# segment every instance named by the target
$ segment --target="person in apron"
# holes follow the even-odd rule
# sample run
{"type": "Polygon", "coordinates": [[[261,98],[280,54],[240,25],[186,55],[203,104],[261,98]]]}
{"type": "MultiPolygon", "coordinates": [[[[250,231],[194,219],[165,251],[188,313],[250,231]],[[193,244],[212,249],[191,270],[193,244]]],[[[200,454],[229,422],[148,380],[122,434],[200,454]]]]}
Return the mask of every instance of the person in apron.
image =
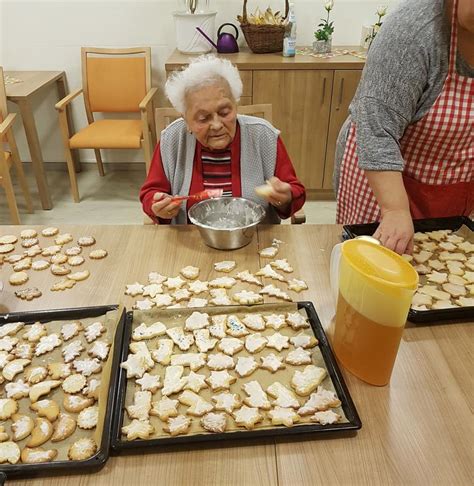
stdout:
{"type": "MultiPolygon", "coordinates": [[[[374,235],[383,245],[400,253],[411,253],[413,248],[413,219],[469,215],[474,209],[474,78],[474,5],[473,0],[420,0],[413,5],[403,4],[392,16],[392,24],[403,22],[403,18],[393,19],[396,15],[402,16],[405,9],[413,14],[419,8],[418,31],[410,33],[415,24],[408,25],[405,33],[398,28],[399,35],[404,37],[402,46],[392,45],[386,64],[372,70],[372,76],[379,68],[384,76],[374,82],[385,83],[388,99],[393,100],[383,114],[384,106],[373,103],[366,88],[365,105],[357,104],[357,94],[351,106],[351,117],[346,126],[345,145],[340,165],[337,189],[337,223],[358,224],[381,221],[374,235]],[[450,18],[448,67],[444,81],[435,70],[443,64],[442,53],[436,41],[439,18],[435,10],[438,5],[444,22],[450,18]],[[467,76],[459,73],[458,47],[466,66],[467,76]],[[439,93],[433,102],[428,99],[436,82],[441,82],[439,93]],[[390,59],[400,55],[398,66],[390,73],[390,59]],[[424,41],[429,44],[423,48],[416,44],[424,41]],[[426,113],[419,114],[424,104],[426,113]],[[431,14],[434,24],[428,24],[431,14]]],[[[380,49],[386,46],[383,27],[371,48],[368,64],[373,53],[381,62],[380,49]]],[[[373,82],[370,70],[364,74],[361,84],[373,82]]],[[[394,33],[389,24],[388,33],[394,33]]],[[[357,91],[364,91],[363,85],[357,91]]]]}

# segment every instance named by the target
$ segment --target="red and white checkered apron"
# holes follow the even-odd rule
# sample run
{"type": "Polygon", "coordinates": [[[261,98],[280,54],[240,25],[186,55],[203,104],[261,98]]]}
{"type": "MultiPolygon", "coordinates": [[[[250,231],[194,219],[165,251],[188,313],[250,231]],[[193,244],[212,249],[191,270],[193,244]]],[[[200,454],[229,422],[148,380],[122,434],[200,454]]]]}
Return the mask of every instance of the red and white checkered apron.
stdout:
{"type": "MultiPolygon", "coordinates": [[[[459,75],[456,71],[457,31],[457,0],[453,6],[448,73],[442,90],[429,112],[421,119],[407,128],[400,142],[400,148],[405,164],[403,172],[403,178],[409,199],[412,217],[416,219],[470,214],[474,207],[474,79],[459,75]]],[[[380,209],[363,170],[359,168],[356,150],[356,125],[352,123],[350,129],[342,162],[337,204],[337,222],[345,224],[361,224],[380,220],[380,209]]]]}

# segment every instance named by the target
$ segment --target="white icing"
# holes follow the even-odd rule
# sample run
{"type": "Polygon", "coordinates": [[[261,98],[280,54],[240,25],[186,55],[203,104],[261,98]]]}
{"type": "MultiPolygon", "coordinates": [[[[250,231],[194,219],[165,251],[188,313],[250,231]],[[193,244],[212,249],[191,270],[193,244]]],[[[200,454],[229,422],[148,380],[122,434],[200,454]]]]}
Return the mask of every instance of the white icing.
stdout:
{"type": "Polygon", "coordinates": [[[166,330],[166,326],[160,322],[156,322],[147,327],[145,323],[142,323],[133,330],[132,337],[133,340],[147,340],[165,334],[166,330]]]}
{"type": "Polygon", "coordinates": [[[203,388],[207,387],[206,383],[205,382],[205,375],[198,374],[192,371],[190,371],[189,375],[184,378],[186,378],[186,382],[185,389],[189,389],[197,393],[203,388]]]}
{"type": "Polygon", "coordinates": [[[218,287],[229,289],[234,285],[235,285],[236,281],[233,277],[224,276],[212,280],[209,282],[209,286],[212,287],[218,287]]]}
{"type": "Polygon", "coordinates": [[[207,313],[203,313],[195,311],[186,319],[185,324],[185,330],[192,331],[197,329],[201,329],[208,326],[210,324],[209,320],[209,316],[207,313]]]}
{"type": "Polygon", "coordinates": [[[227,370],[221,371],[211,371],[208,381],[211,386],[212,390],[222,389],[220,388],[226,389],[230,388],[231,382],[235,381],[235,377],[229,374],[227,370]]]}
{"type": "Polygon", "coordinates": [[[234,337],[239,337],[247,335],[249,333],[245,326],[236,315],[229,315],[227,319],[227,333],[234,337]]]}
{"type": "Polygon", "coordinates": [[[240,406],[240,401],[237,394],[233,394],[228,392],[223,392],[213,396],[212,399],[215,403],[215,408],[219,410],[223,410],[230,413],[236,408],[240,406]]]}
{"type": "Polygon", "coordinates": [[[143,287],[143,296],[149,296],[153,299],[156,295],[164,293],[163,292],[163,288],[161,284],[159,284],[154,283],[143,287]]]}
{"type": "Polygon", "coordinates": [[[293,272],[293,269],[288,262],[289,261],[285,258],[286,259],[279,259],[274,261],[270,263],[271,266],[279,270],[289,273],[293,272]]]}
{"type": "Polygon", "coordinates": [[[276,405],[285,408],[299,408],[300,405],[294,394],[287,388],[279,382],[275,382],[267,388],[267,393],[275,398],[274,403],[276,405]]]}
{"type": "Polygon", "coordinates": [[[169,290],[173,290],[181,288],[182,286],[186,284],[186,283],[187,282],[180,277],[178,276],[173,278],[169,277],[164,283],[164,284],[169,290]]]}
{"type": "Polygon", "coordinates": [[[262,388],[259,382],[255,381],[251,381],[243,385],[243,388],[248,397],[246,400],[252,407],[262,408],[266,409],[270,408],[270,403],[265,392],[262,388]]]}
{"type": "Polygon", "coordinates": [[[137,282],[133,283],[135,284],[130,284],[126,285],[126,289],[125,294],[132,296],[141,295],[143,292],[144,286],[137,282]]]}
{"type": "Polygon", "coordinates": [[[171,360],[171,366],[189,366],[191,370],[196,371],[200,368],[206,364],[206,355],[203,353],[184,353],[182,354],[172,355],[171,360]]]}
{"type": "Polygon", "coordinates": [[[310,326],[306,318],[300,313],[296,311],[296,312],[292,313],[288,313],[287,318],[287,320],[291,327],[295,330],[302,328],[306,328],[310,326]]]}
{"type": "Polygon", "coordinates": [[[279,368],[284,368],[284,365],[282,365],[283,357],[278,357],[274,354],[273,353],[261,358],[262,364],[262,368],[269,368],[272,372],[276,372],[279,368]]]}
{"type": "Polygon", "coordinates": [[[223,261],[215,263],[214,264],[214,269],[219,272],[223,272],[227,273],[233,270],[236,266],[236,262],[234,261],[223,261]]]}
{"type": "Polygon", "coordinates": [[[157,308],[171,305],[173,301],[173,297],[168,294],[157,294],[152,300],[156,305],[157,308]]]}
{"type": "Polygon", "coordinates": [[[285,277],[277,272],[272,268],[270,264],[267,264],[257,272],[256,271],[256,275],[261,276],[268,278],[274,279],[280,281],[285,281],[285,277]]]}
{"type": "Polygon", "coordinates": [[[189,289],[192,293],[197,294],[208,291],[208,281],[203,281],[197,280],[188,284],[189,289]]]}
{"type": "Polygon", "coordinates": [[[255,284],[259,286],[263,286],[262,282],[247,270],[237,273],[236,278],[244,282],[251,283],[255,284]]]}
{"type": "Polygon", "coordinates": [[[167,396],[178,392],[182,390],[186,384],[186,378],[183,378],[184,368],[183,366],[168,366],[165,371],[164,384],[161,392],[163,396],[167,396]]]}
{"type": "Polygon", "coordinates": [[[233,412],[234,418],[237,424],[242,425],[248,426],[252,426],[262,418],[261,414],[259,412],[258,408],[253,408],[243,405],[238,411],[233,412]]]}
{"type": "Polygon", "coordinates": [[[243,345],[243,342],[239,339],[233,337],[229,338],[228,337],[226,338],[222,338],[219,344],[218,345],[218,349],[224,352],[224,353],[232,356],[233,355],[242,349],[243,345]]]}
{"type": "Polygon", "coordinates": [[[175,327],[173,328],[167,329],[166,333],[173,341],[179,348],[179,349],[183,351],[187,351],[191,346],[194,342],[194,337],[190,334],[185,334],[185,333],[182,327],[175,327]]]}
{"type": "Polygon", "coordinates": [[[174,344],[172,340],[168,339],[160,339],[159,342],[158,349],[154,350],[151,352],[153,360],[158,363],[165,365],[169,364],[171,357],[173,349],[174,344]]]}
{"type": "Polygon", "coordinates": [[[67,363],[71,361],[81,354],[83,347],[81,341],[77,340],[76,340],[63,347],[62,353],[64,357],[65,362],[67,363]]]}
{"type": "Polygon", "coordinates": [[[78,360],[73,361],[73,366],[75,370],[81,373],[85,376],[90,376],[91,374],[99,372],[101,369],[101,363],[95,358],[92,359],[78,360]]]}
{"type": "Polygon", "coordinates": [[[209,369],[217,371],[234,368],[235,364],[232,357],[222,353],[218,353],[216,354],[212,354],[208,355],[207,365],[209,369]]]}
{"type": "Polygon", "coordinates": [[[263,249],[259,251],[260,256],[264,257],[265,258],[273,258],[278,253],[278,249],[276,246],[272,246],[263,249]]]}
{"type": "Polygon", "coordinates": [[[188,307],[189,308],[197,308],[204,307],[208,304],[208,300],[203,298],[199,298],[193,297],[189,300],[188,307]]]}
{"type": "Polygon", "coordinates": [[[267,342],[267,338],[263,336],[259,333],[255,333],[250,335],[246,337],[245,342],[245,348],[251,353],[257,352],[264,348],[267,342]]]}
{"type": "Polygon", "coordinates": [[[95,341],[93,345],[91,347],[88,352],[91,356],[96,357],[104,361],[107,357],[109,352],[109,344],[103,341],[95,341]]]}
{"type": "Polygon", "coordinates": [[[194,336],[196,345],[201,353],[205,353],[211,350],[215,347],[217,343],[217,339],[210,339],[210,331],[207,329],[199,329],[194,331],[193,332],[194,336]]]}
{"type": "Polygon", "coordinates": [[[101,334],[101,333],[105,332],[105,328],[102,323],[103,322],[97,321],[86,327],[85,332],[84,332],[87,342],[91,343],[93,341],[98,338],[101,334]]]}
{"type": "Polygon", "coordinates": [[[263,297],[260,295],[252,291],[244,290],[240,290],[242,291],[238,292],[233,295],[233,299],[243,305],[251,305],[263,302],[263,297]]]}
{"type": "Polygon", "coordinates": [[[273,314],[264,316],[266,323],[267,327],[270,327],[276,330],[278,330],[283,327],[287,325],[286,324],[285,316],[281,314],[273,314]]]}
{"type": "Polygon", "coordinates": [[[61,334],[64,340],[66,341],[70,339],[76,335],[79,332],[80,328],[79,324],[76,322],[71,322],[73,323],[68,323],[63,325],[61,328],[61,334]]]}
{"type": "Polygon", "coordinates": [[[277,332],[273,334],[268,337],[267,347],[276,349],[276,350],[280,351],[285,348],[289,348],[288,340],[289,342],[289,337],[281,334],[277,332]]]}
{"type": "Polygon", "coordinates": [[[237,363],[235,367],[236,372],[242,377],[248,376],[254,372],[258,367],[258,364],[253,357],[240,357],[237,359],[237,363]]]}
{"type": "Polygon", "coordinates": [[[311,351],[299,347],[294,350],[289,352],[285,360],[288,363],[296,365],[311,364],[311,351]]]}
{"type": "Polygon", "coordinates": [[[156,284],[160,284],[164,283],[167,279],[168,278],[156,272],[150,272],[148,276],[148,280],[150,284],[154,283],[156,284]]]}

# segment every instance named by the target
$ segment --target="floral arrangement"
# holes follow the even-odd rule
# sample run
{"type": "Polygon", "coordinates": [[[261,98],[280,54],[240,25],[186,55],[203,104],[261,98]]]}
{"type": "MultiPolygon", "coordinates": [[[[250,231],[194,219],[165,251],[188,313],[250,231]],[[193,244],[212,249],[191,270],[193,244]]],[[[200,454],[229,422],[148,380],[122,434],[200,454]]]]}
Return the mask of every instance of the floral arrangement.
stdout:
{"type": "Polygon", "coordinates": [[[334,21],[329,22],[330,13],[334,6],[334,0],[325,1],[324,8],[327,12],[327,19],[320,19],[322,23],[318,24],[319,29],[313,34],[317,40],[329,41],[331,38],[334,31],[334,21]]]}
{"type": "Polygon", "coordinates": [[[371,32],[366,36],[365,42],[368,43],[368,47],[369,49],[371,45],[378,32],[383,24],[382,19],[387,13],[387,6],[379,6],[377,9],[376,14],[378,17],[377,23],[373,24],[371,32]]]}

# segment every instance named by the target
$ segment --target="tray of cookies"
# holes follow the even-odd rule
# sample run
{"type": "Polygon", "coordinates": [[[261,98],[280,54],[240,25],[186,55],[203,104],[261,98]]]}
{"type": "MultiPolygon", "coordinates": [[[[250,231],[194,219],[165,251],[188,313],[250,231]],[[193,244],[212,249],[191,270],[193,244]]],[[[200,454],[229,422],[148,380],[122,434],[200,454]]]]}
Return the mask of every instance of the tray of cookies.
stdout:
{"type": "Polygon", "coordinates": [[[250,306],[231,306],[194,309],[175,309],[128,312],[124,336],[116,415],[113,428],[112,448],[119,451],[170,444],[307,433],[354,431],[361,427],[361,422],[313,305],[308,302],[282,304],[261,304],[250,306]]]}
{"type": "Polygon", "coordinates": [[[94,472],[101,468],[109,457],[110,436],[126,310],[115,305],[103,306],[14,313],[0,315],[0,464],[0,471],[8,477],[25,477],[42,474],[85,472],[94,472]]]}
{"type": "MultiPolygon", "coordinates": [[[[419,286],[413,298],[412,305],[407,319],[414,323],[427,323],[448,320],[474,320],[474,223],[469,217],[457,217],[418,220],[414,220],[414,248],[413,255],[404,255],[414,266],[420,277],[419,286]]],[[[372,235],[377,228],[378,222],[373,224],[344,226],[344,238],[352,238],[363,235],[372,235]]]]}

